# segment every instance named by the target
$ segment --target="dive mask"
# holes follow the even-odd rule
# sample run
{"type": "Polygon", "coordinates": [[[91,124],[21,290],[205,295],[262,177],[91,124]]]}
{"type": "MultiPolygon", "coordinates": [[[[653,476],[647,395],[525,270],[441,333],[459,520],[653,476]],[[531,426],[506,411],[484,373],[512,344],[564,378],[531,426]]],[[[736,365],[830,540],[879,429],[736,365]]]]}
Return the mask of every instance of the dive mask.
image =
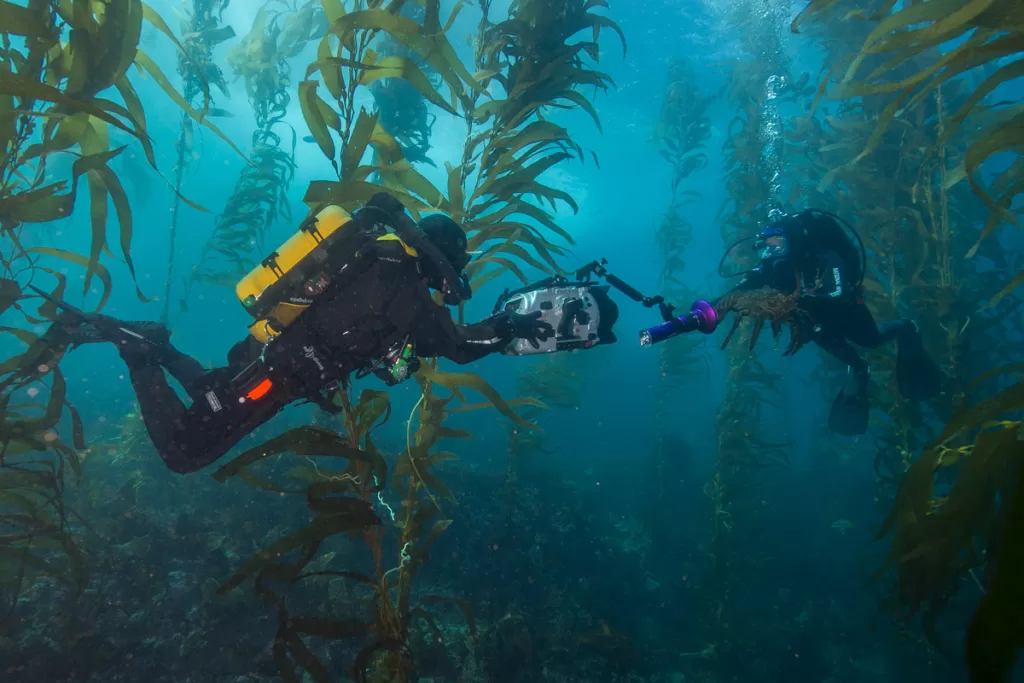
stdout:
{"type": "Polygon", "coordinates": [[[758,252],[758,256],[762,262],[771,262],[786,258],[789,253],[789,241],[784,231],[779,226],[770,226],[759,234],[753,245],[754,250],[758,252]]]}

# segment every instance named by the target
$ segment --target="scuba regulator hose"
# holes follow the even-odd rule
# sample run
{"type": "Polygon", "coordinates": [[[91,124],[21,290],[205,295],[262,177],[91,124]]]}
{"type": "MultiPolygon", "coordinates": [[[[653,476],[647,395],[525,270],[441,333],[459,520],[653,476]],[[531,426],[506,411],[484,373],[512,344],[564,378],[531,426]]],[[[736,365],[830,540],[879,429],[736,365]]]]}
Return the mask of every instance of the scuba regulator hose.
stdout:
{"type": "Polygon", "coordinates": [[[357,213],[367,212],[379,214],[381,222],[392,227],[400,238],[419,253],[424,255],[438,270],[443,281],[445,304],[456,305],[471,298],[473,294],[466,277],[456,272],[448,259],[409,216],[395,199],[394,211],[373,203],[377,195],[357,213]]]}

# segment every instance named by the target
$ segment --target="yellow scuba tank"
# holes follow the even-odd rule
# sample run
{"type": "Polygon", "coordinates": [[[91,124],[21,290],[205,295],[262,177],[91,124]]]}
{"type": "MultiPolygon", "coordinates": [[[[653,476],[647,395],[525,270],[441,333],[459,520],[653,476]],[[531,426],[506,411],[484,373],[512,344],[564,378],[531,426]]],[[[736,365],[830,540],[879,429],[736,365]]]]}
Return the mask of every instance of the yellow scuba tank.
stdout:
{"type": "Polygon", "coordinates": [[[339,206],[329,205],[304,221],[297,232],[236,284],[236,294],[243,306],[256,321],[249,326],[251,335],[263,344],[279,334],[299,317],[329,285],[333,277],[344,268],[337,258],[351,258],[358,250],[365,233],[355,229],[350,215],[339,206]],[[327,264],[329,256],[335,263],[327,264]]]}

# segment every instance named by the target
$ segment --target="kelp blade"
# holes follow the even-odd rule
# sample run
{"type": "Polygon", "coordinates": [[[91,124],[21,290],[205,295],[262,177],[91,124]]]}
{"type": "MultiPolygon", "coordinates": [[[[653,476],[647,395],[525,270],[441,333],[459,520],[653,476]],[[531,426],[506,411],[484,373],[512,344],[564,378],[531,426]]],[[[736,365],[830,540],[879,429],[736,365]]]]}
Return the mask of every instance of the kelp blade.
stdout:
{"type": "MultiPolygon", "coordinates": [[[[1008,514],[991,587],[983,599],[968,628],[966,658],[971,683],[1004,683],[1009,680],[1016,659],[1024,643],[1024,466],[1019,466],[1016,487],[1008,506],[1008,514]]],[[[1020,449],[1024,455],[1024,441],[1020,449]]]]}

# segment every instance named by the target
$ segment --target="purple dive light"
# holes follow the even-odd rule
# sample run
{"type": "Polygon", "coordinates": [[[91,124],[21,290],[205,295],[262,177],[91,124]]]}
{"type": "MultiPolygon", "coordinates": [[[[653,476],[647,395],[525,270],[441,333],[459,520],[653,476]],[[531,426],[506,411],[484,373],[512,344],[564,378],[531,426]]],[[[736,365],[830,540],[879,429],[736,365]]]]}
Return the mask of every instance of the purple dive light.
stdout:
{"type": "Polygon", "coordinates": [[[640,346],[651,346],[678,335],[698,330],[705,334],[710,334],[716,329],[718,322],[718,317],[717,313],[711,304],[703,300],[698,300],[691,305],[691,309],[688,313],[642,331],[640,335],[640,346]]]}

